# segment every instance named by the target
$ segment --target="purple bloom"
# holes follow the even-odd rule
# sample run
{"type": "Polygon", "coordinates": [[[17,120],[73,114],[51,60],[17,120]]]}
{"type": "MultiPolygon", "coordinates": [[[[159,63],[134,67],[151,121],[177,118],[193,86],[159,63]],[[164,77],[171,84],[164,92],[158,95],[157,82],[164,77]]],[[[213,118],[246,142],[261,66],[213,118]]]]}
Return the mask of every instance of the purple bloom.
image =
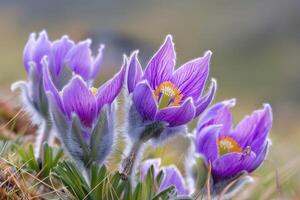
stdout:
{"type": "Polygon", "coordinates": [[[254,111],[250,116],[246,116],[234,129],[232,126],[232,116],[229,109],[235,105],[235,100],[229,100],[218,103],[213,106],[200,118],[196,132],[196,151],[203,155],[207,164],[210,162],[212,167],[212,174],[215,181],[225,179],[236,176],[243,171],[252,172],[262,164],[267,154],[270,141],[267,137],[272,125],[272,111],[270,105],[266,104],[262,109],[254,111]]]}
{"type": "Polygon", "coordinates": [[[22,90],[25,103],[31,113],[38,119],[48,119],[49,117],[47,99],[44,92],[43,83],[43,68],[48,65],[51,77],[55,86],[60,90],[72,77],[73,73],[80,75],[83,79],[89,83],[91,83],[99,71],[101,65],[103,45],[100,46],[98,54],[95,58],[91,55],[90,45],[92,41],[86,40],[76,44],[66,36],[64,36],[60,39],[55,41],[50,41],[46,32],[42,31],[36,39],[36,33],[32,33],[29,37],[28,41],[24,49],[23,56],[23,62],[25,69],[28,74],[28,82],[20,81],[13,85],[12,88],[20,87],[22,90]]]}
{"type": "Polygon", "coordinates": [[[159,187],[159,191],[162,191],[166,189],[172,185],[175,186],[178,195],[187,195],[190,193],[185,185],[185,182],[183,177],[178,169],[175,165],[171,165],[163,167],[160,167],[161,163],[161,159],[150,159],[145,161],[141,164],[140,173],[142,182],[145,178],[150,167],[153,166],[154,170],[154,176],[157,176],[160,171],[163,171],[163,179],[159,187]]]}
{"type": "Polygon", "coordinates": [[[172,36],[168,34],[164,43],[151,59],[146,67],[147,68],[143,71],[137,56],[138,52],[134,52],[130,58],[127,79],[127,86],[132,102],[129,108],[129,119],[134,119],[128,122],[129,135],[134,139],[142,137],[140,127],[156,122],[164,123],[165,129],[161,134],[156,135],[156,138],[162,139],[182,130],[184,125],[202,113],[212,100],[216,90],[216,83],[213,79],[212,85],[206,96],[203,96],[203,92],[208,75],[210,59],[212,54],[209,50],[203,56],[190,61],[184,64],[176,70],[174,70],[176,58],[172,36]]]}
{"type": "Polygon", "coordinates": [[[93,162],[102,163],[111,150],[113,142],[115,108],[114,101],[122,89],[126,68],[126,62],[118,73],[110,80],[98,88],[92,88],[80,75],[74,75],[67,85],[63,87],[61,91],[58,90],[52,80],[49,68],[45,67],[43,70],[44,87],[50,104],[50,114],[51,112],[53,122],[61,138],[64,145],[74,160],[81,165],[88,166],[93,162]]]}

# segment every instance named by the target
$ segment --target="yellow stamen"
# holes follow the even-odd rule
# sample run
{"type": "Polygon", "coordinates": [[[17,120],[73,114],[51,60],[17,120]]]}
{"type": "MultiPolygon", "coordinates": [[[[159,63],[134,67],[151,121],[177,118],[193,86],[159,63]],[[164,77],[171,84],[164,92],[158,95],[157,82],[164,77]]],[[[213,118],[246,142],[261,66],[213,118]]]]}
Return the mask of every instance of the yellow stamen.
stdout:
{"type": "Polygon", "coordinates": [[[90,90],[95,96],[98,90],[97,88],[93,87],[91,87],[90,90]]]}
{"type": "Polygon", "coordinates": [[[166,81],[162,83],[157,87],[155,88],[154,93],[154,94],[159,105],[159,107],[160,109],[165,107],[172,106],[178,106],[180,102],[183,97],[183,93],[182,95],[181,92],[173,83],[169,81],[166,81]],[[172,99],[172,103],[171,101],[172,99]]]}
{"type": "Polygon", "coordinates": [[[223,155],[228,153],[237,152],[242,152],[242,150],[238,143],[232,138],[227,136],[222,136],[224,137],[219,138],[217,142],[219,151],[219,155],[223,155]]]}

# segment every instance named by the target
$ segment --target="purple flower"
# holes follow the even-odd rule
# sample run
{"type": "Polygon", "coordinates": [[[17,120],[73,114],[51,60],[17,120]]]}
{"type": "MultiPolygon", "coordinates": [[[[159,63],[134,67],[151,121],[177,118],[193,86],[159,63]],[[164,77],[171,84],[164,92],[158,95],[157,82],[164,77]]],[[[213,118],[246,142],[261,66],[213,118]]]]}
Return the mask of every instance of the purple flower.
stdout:
{"type": "Polygon", "coordinates": [[[127,77],[127,87],[131,103],[128,110],[128,128],[131,138],[135,139],[143,137],[140,129],[144,126],[153,123],[160,123],[165,127],[163,132],[154,137],[162,139],[180,131],[184,130],[184,125],[202,113],[212,100],[216,90],[216,83],[213,79],[212,85],[206,96],[203,96],[203,91],[208,77],[210,60],[212,53],[208,51],[201,57],[192,60],[184,64],[176,70],[174,70],[176,58],[172,36],[168,35],[165,40],[164,44],[159,49],[150,60],[144,72],[138,60],[137,51],[132,54],[130,58],[127,77]]]}
{"type": "Polygon", "coordinates": [[[162,191],[173,185],[176,189],[178,195],[187,195],[190,193],[185,185],[185,182],[183,177],[178,169],[175,165],[171,165],[163,167],[160,167],[161,163],[161,159],[150,159],[145,161],[141,164],[140,171],[141,180],[142,182],[145,178],[150,167],[153,166],[154,172],[154,176],[156,177],[161,170],[163,173],[163,179],[159,187],[159,191],[162,191]]]}
{"type": "Polygon", "coordinates": [[[215,181],[226,179],[236,176],[243,171],[252,172],[262,164],[267,154],[270,141],[267,137],[272,125],[272,110],[269,104],[265,104],[262,109],[254,111],[250,116],[246,116],[234,129],[232,126],[232,116],[229,109],[235,105],[235,99],[218,103],[213,106],[200,118],[196,132],[196,151],[204,156],[206,163],[211,163],[212,169],[212,174],[215,181]]]}
{"type": "Polygon", "coordinates": [[[38,119],[48,119],[49,117],[47,99],[44,92],[43,83],[43,68],[48,65],[51,77],[55,86],[60,90],[71,79],[73,74],[77,74],[90,84],[96,76],[101,66],[103,45],[100,46],[98,54],[95,58],[92,56],[90,48],[91,40],[82,41],[76,44],[66,36],[64,36],[60,39],[53,42],[49,40],[46,32],[42,31],[36,39],[36,33],[32,33],[29,37],[28,41],[24,49],[23,56],[23,62],[25,69],[28,74],[28,82],[20,81],[14,84],[11,88],[21,87],[23,94],[23,99],[30,112],[38,119]]]}
{"type": "Polygon", "coordinates": [[[54,124],[64,145],[74,160],[82,166],[89,167],[92,162],[102,163],[111,150],[113,143],[115,106],[114,101],[122,89],[126,68],[126,62],[118,73],[110,80],[98,88],[91,87],[80,75],[74,75],[67,85],[63,87],[60,92],[52,81],[49,68],[45,67],[43,70],[44,75],[43,77],[44,87],[49,101],[53,124],[54,124]]]}

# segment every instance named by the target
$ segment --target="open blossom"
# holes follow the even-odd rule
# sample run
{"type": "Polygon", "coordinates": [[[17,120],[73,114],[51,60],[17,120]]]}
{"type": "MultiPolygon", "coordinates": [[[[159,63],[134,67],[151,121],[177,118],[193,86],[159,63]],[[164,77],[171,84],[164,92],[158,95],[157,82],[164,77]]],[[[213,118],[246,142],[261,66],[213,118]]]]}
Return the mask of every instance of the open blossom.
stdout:
{"type": "Polygon", "coordinates": [[[236,176],[243,171],[252,172],[262,164],[267,154],[270,141],[267,137],[272,125],[272,111],[270,105],[266,104],[262,109],[254,111],[250,116],[246,116],[234,129],[232,126],[232,116],[229,109],[235,105],[235,100],[227,100],[214,105],[200,118],[196,133],[196,151],[203,155],[207,164],[211,163],[213,177],[215,182],[221,180],[236,176]]]}
{"type": "Polygon", "coordinates": [[[150,124],[155,124],[155,126],[162,126],[164,130],[160,133],[154,134],[153,138],[158,138],[162,139],[183,130],[184,125],[202,113],[212,100],[216,89],[216,83],[213,79],[212,85],[207,95],[203,97],[203,92],[209,72],[209,64],[212,53],[208,51],[201,57],[192,60],[184,64],[176,70],[174,69],[176,57],[172,38],[169,34],[160,48],[150,60],[144,71],[143,71],[138,59],[137,52],[135,52],[131,55],[129,63],[127,81],[127,87],[129,94],[130,103],[128,111],[128,132],[131,138],[135,140],[142,138],[143,127],[150,124]]]}
{"type": "Polygon", "coordinates": [[[82,166],[89,167],[93,162],[102,163],[112,148],[115,122],[115,108],[114,101],[120,92],[122,88],[123,83],[126,70],[126,64],[124,64],[120,71],[110,80],[98,88],[91,87],[88,83],[84,81],[82,77],[78,75],[73,76],[67,85],[63,87],[61,91],[56,88],[50,76],[49,68],[44,68],[44,86],[50,105],[50,112],[52,116],[53,122],[65,147],[68,151],[73,159],[82,166]]]}
{"type": "Polygon", "coordinates": [[[161,159],[148,159],[141,164],[140,171],[141,180],[144,180],[150,167],[153,166],[154,172],[154,176],[157,176],[160,171],[164,172],[163,173],[163,179],[159,187],[159,190],[162,191],[173,185],[176,189],[178,195],[188,195],[189,193],[188,188],[186,187],[184,179],[182,175],[178,169],[175,165],[171,165],[162,167],[160,167],[161,163],[161,159]]]}
{"type": "Polygon", "coordinates": [[[66,36],[64,36],[60,39],[55,41],[49,41],[46,31],[42,31],[37,38],[35,32],[30,35],[27,43],[24,49],[23,56],[23,63],[28,76],[28,82],[20,81],[14,84],[12,88],[20,87],[22,90],[25,103],[36,119],[48,119],[49,116],[48,111],[48,105],[43,86],[43,71],[46,61],[49,69],[54,85],[60,90],[71,79],[73,74],[78,74],[85,80],[90,83],[96,76],[100,69],[102,58],[102,53],[103,45],[100,46],[98,54],[95,58],[92,57],[90,48],[91,40],[82,41],[76,44],[66,36]]]}

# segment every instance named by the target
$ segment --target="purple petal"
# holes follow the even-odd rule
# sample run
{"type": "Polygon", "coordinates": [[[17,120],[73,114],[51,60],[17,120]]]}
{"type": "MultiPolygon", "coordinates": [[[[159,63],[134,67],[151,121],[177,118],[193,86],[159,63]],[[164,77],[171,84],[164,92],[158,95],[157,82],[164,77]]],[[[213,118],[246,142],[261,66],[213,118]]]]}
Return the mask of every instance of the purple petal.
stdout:
{"type": "Polygon", "coordinates": [[[154,170],[154,176],[158,176],[156,175],[158,174],[160,169],[159,170],[161,163],[161,159],[159,158],[155,158],[157,159],[149,159],[143,162],[140,167],[140,173],[141,181],[143,181],[144,180],[146,176],[148,171],[153,164],[154,170]]]}
{"type": "Polygon", "coordinates": [[[149,82],[151,87],[154,88],[159,85],[163,82],[169,80],[172,74],[174,69],[176,56],[174,48],[174,44],[172,40],[172,36],[168,35],[166,38],[164,43],[160,48],[155,54],[149,62],[145,70],[144,76],[148,81],[149,82]]]}
{"type": "Polygon", "coordinates": [[[98,50],[98,54],[93,63],[93,65],[90,76],[90,79],[95,79],[99,72],[101,68],[103,59],[102,60],[103,56],[103,50],[105,46],[101,44],[98,50]]]}
{"type": "Polygon", "coordinates": [[[78,74],[84,78],[84,80],[88,80],[91,72],[92,61],[91,58],[91,52],[90,48],[91,40],[87,40],[78,43],[70,50],[66,56],[66,62],[67,66],[71,68],[76,74],[78,74]]]}
{"type": "Polygon", "coordinates": [[[203,97],[198,100],[196,104],[196,112],[195,117],[199,116],[209,105],[212,101],[214,97],[216,92],[217,86],[216,80],[212,79],[212,83],[210,87],[209,91],[206,95],[206,96],[203,97]]]}
{"type": "Polygon", "coordinates": [[[195,107],[191,98],[188,98],[184,103],[179,106],[177,106],[167,107],[160,110],[159,111],[156,116],[155,119],[159,121],[164,121],[170,124],[168,125],[171,127],[182,125],[187,123],[193,119],[195,115],[195,107]]]}
{"type": "Polygon", "coordinates": [[[140,62],[139,61],[137,56],[138,52],[139,51],[135,51],[131,56],[130,58],[128,70],[127,81],[127,85],[129,93],[132,93],[136,85],[141,79],[143,75],[143,73],[140,62]]]}
{"type": "Polygon", "coordinates": [[[36,63],[37,69],[39,73],[42,73],[42,68],[41,63],[42,59],[44,56],[48,56],[51,49],[51,44],[48,38],[46,31],[42,31],[39,35],[39,36],[36,42],[33,54],[32,60],[36,63]]]}
{"type": "Polygon", "coordinates": [[[195,102],[201,95],[205,85],[205,83],[207,79],[209,71],[209,66],[210,60],[212,53],[211,51],[207,51],[204,56],[193,60],[186,63],[174,72],[172,79],[172,81],[179,89],[182,93],[183,95],[183,99],[185,99],[189,97],[192,97],[195,102]]]}
{"type": "Polygon", "coordinates": [[[75,76],[70,82],[67,86],[65,86],[62,92],[62,97],[64,105],[65,110],[68,116],[70,117],[73,112],[77,114],[83,124],[88,127],[91,127],[92,123],[95,118],[97,114],[97,105],[95,96],[93,94],[82,79],[81,77],[77,76],[75,76]]]}
{"type": "Polygon", "coordinates": [[[250,145],[252,149],[256,154],[260,154],[264,149],[264,144],[265,144],[269,133],[272,126],[272,110],[270,105],[269,104],[265,104],[262,112],[264,113],[263,116],[258,124],[257,123],[255,134],[251,139],[253,141],[248,141],[248,144],[246,145],[250,145]]]}
{"type": "Polygon", "coordinates": [[[133,102],[137,110],[143,119],[145,121],[150,120],[154,120],[157,110],[157,106],[155,98],[152,90],[148,83],[149,82],[143,81],[145,82],[140,82],[135,88],[132,95],[133,102]]]}
{"type": "Polygon", "coordinates": [[[74,46],[74,42],[67,37],[69,36],[63,36],[60,40],[56,41],[53,43],[49,57],[49,63],[50,69],[55,78],[59,75],[64,64],[66,54],[67,54],[70,49],[74,46]]]}
{"type": "Polygon", "coordinates": [[[248,170],[254,161],[255,161],[256,157],[255,153],[251,152],[251,153],[245,156],[241,153],[230,153],[226,154],[215,160],[212,164],[212,173],[215,179],[220,179],[232,177],[244,170],[248,170]]]}
{"type": "Polygon", "coordinates": [[[242,147],[251,146],[252,150],[258,153],[262,150],[262,144],[264,144],[267,138],[267,136],[271,128],[272,124],[272,111],[270,105],[266,104],[263,109],[255,111],[249,116],[246,116],[237,126],[233,132],[232,135],[234,135],[237,141],[242,147]]]}
{"type": "Polygon", "coordinates": [[[235,105],[235,99],[232,99],[224,101],[216,104],[209,109],[204,114],[199,120],[197,128],[198,132],[199,131],[203,128],[207,126],[215,124],[215,125],[220,124],[223,126],[222,129],[221,133],[224,134],[228,133],[231,130],[232,126],[232,115],[229,109],[235,105]]]}
{"type": "Polygon", "coordinates": [[[33,54],[36,43],[36,35],[35,33],[31,33],[27,42],[23,51],[23,63],[25,67],[25,69],[27,72],[28,74],[30,66],[29,63],[30,62],[32,61],[33,54]]]}
{"type": "Polygon", "coordinates": [[[52,94],[57,104],[61,110],[63,112],[64,112],[64,108],[63,105],[62,100],[59,93],[52,80],[52,79],[51,75],[49,71],[49,67],[46,61],[46,57],[45,56],[42,62],[43,68],[43,82],[44,90],[47,92],[45,93],[50,92],[52,94]]]}
{"type": "Polygon", "coordinates": [[[269,147],[272,144],[270,144],[271,142],[270,141],[266,141],[264,145],[261,146],[263,146],[263,150],[258,154],[256,155],[256,159],[249,168],[249,172],[251,172],[258,168],[263,162],[265,159],[267,155],[269,147]]]}
{"type": "Polygon", "coordinates": [[[102,107],[106,104],[110,104],[113,102],[120,92],[122,88],[125,76],[126,70],[126,60],[124,60],[124,63],[122,67],[118,73],[110,80],[108,81],[103,85],[99,88],[97,94],[96,93],[97,99],[98,108],[100,111],[102,107]]]}
{"type": "Polygon", "coordinates": [[[207,127],[206,127],[200,131],[197,131],[196,138],[195,143],[196,141],[196,151],[204,156],[205,158],[206,163],[208,164],[209,161],[213,162],[218,156],[218,148],[217,143],[218,137],[222,128],[222,126],[220,125],[212,125],[207,127]]]}
{"type": "Polygon", "coordinates": [[[184,179],[182,175],[175,165],[171,165],[170,166],[164,167],[162,169],[164,173],[164,177],[160,186],[160,191],[161,191],[168,188],[168,187],[172,185],[176,187],[177,193],[180,195],[188,195],[188,189],[186,188],[184,179]]]}

